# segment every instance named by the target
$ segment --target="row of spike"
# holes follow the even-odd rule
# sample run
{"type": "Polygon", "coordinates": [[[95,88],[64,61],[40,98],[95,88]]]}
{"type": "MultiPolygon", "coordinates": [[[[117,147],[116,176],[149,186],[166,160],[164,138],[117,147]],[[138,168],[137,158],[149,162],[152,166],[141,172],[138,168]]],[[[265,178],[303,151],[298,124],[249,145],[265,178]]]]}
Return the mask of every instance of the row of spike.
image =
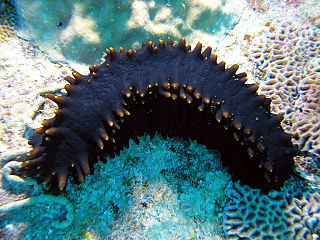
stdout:
{"type": "MultiPolygon", "coordinates": [[[[160,94],[161,95],[167,98],[171,98],[173,100],[177,100],[179,96],[181,100],[185,100],[190,104],[191,104],[193,100],[192,96],[196,99],[203,99],[203,103],[208,105],[214,101],[209,98],[210,97],[203,97],[201,93],[198,91],[192,86],[183,85],[181,86],[180,87],[178,83],[174,83],[170,84],[169,82],[166,82],[162,84],[160,88],[158,82],[153,85],[149,84],[144,91],[142,91],[136,90],[135,92],[133,87],[129,87],[128,91],[123,91],[122,93],[125,98],[129,98],[133,96],[132,92],[138,96],[142,98],[146,96],[146,92],[150,94],[152,94],[152,89],[155,88],[160,94]],[[180,93],[176,93],[179,89],[180,93]]],[[[250,92],[254,93],[258,90],[258,86],[253,84],[251,85],[247,85],[250,92]]],[[[230,71],[233,71],[238,67],[237,63],[236,65],[231,66],[230,71]]],[[[248,78],[244,77],[239,80],[240,81],[244,83],[247,79],[248,78]]],[[[198,107],[201,112],[203,109],[203,105],[202,105],[198,107]]],[[[266,99],[261,98],[261,102],[262,102],[266,99]]]]}
{"type": "MultiPolygon", "coordinates": [[[[165,42],[162,40],[160,40],[159,43],[154,43],[154,45],[151,41],[147,43],[148,42],[143,42],[142,45],[142,47],[146,47],[150,54],[154,53],[152,52],[157,52],[159,48],[161,48],[165,47],[165,42]]],[[[115,49],[111,47],[111,48],[106,50],[106,57],[109,57],[111,61],[115,59],[117,55],[117,53],[115,49]]],[[[191,47],[190,45],[186,46],[186,42],[184,38],[182,38],[179,43],[178,47],[183,50],[186,51],[191,51],[191,47]]],[[[129,49],[126,53],[125,51],[121,46],[118,52],[124,54],[125,52],[128,58],[132,58],[136,50],[133,50],[129,49]]],[[[171,39],[169,38],[168,37],[167,46],[171,46],[175,47],[175,44],[173,44],[171,39]]]]}
{"type": "MultiPolygon", "coordinates": [[[[212,62],[216,64],[217,56],[218,55],[212,54],[211,55],[212,47],[207,47],[202,53],[202,43],[198,42],[193,50],[191,50],[191,45],[186,45],[186,40],[183,38],[181,38],[178,44],[173,44],[172,40],[169,37],[167,41],[167,46],[170,47],[176,47],[181,50],[185,52],[188,52],[194,54],[194,55],[206,60],[210,59],[212,62]]],[[[115,59],[116,59],[118,53],[122,54],[126,54],[128,58],[132,58],[137,51],[135,50],[130,49],[126,51],[121,47],[120,48],[118,52],[113,48],[111,47],[110,49],[106,49],[106,54],[105,58],[109,57],[111,61],[115,59]]],[[[159,43],[145,42],[142,43],[142,48],[146,48],[150,54],[157,53],[159,49],[159,48],[163,48],[166,46],[164,41],[159,39],[159,43]]],[[[221,62],[221,65],[225,65],[225,62],[221,62]]]]}
{"type": "MultiPolygon", "coordinates": [[[[47,134],[46,141],[50,141],[50,138],[47,136],[54,136],[60,134],[61,129],[59,128],[52,127],[55,120],[54,118],[48,120],[44,120],[42,123],[43,127],[36,130],[37,134],[43,133],[47,134]]],[[[110,138],[105,130],[100,129],[100,135],[101,139],[96,139],[97,144],[100,149],[103,149],[104,147],[102,140],[107,141],[110,139],[111,142],[115,143],[114,138],[110,138]]],[[[215,120],[219,123],[224,119],[228,119],[229,117],[233,117],[233,115],[228,113],[227,111],[220,108],[220,109],[215,112],[215,120]]],[[[58,104],[61,108],[66,103],[67,97],[55,96],[51,94],[47,94],[47,97],[58,104]]],[[[114,127],[118,130],[120,128],[115,119],[111,117],[106,121],[110,127],[114,127]]],[[[123,110],[119,109],[115,111],[119,118],[123,118],[126,115],[130,115],[129,111],[125,109],[123,110]]],[[[250,129],[243,129],[244,136],[248,138],[249,142],[253,143],[255,140],[251,135],[250,129]]],[[[232,120],[232,126],[239,132],[243,127],[241,123],[235,120],[232,120]]],[[[258,142],[256,148],[261,152],[263,152],[265,148],[263,144],[258,142]]],[[[202,101],[207,105],[214,104],[214,101],[206,98],[202,101]]],[[[254,155],[254,151],[252,148],[248,148],[248,154],[251,159],[254,155]]],[[[233,132],[235,140],[240,141],[239,133],[233,132]]],[[[166,83],[163,87],[164,90],[170,90],[170,84],[166,83]]],[[[197,99],[201,98],[196,91],[193,96],[197,99]]],[[[193,92],[193,88],[189,86],[187,90],[189,93],[193,92]]],[[[216,101],[216,106],[220,107],[221,103],[216,101]]],[[[174,84],[172,84],[173,89],[179,88],[174,84]]],[[[203,110],[203,108],[200,108],[201,104],[198,108],[199,112],[203,110]]],[[[58,115],[61,110],[59,108],[56,113],[58,115]]],[[[268,165],[268,169],[272,172],[272,170],[268,165]]],[[[192,103],[187,99],[187,103],[192,103]]],[[[182,97],[182,99],[186,99],[186,98],[182,97]]],[[[172,99],[175,100],[175,98],[172,99]]]]}
{"type": "MultiPolygon", "coordinates": [[[[184,99],[190,104],[192,103],[192,98],[188,96],[184,90],[185,88],[189,94],[192,95],[192,92],[196,99],[200,99],[202,96],[201,96],[200,92],[196,91],[193,93],[194,88],[192,86],[188,86],[184,85],[183,88],[181,88],[181,91],[179,95],[181,99],[184,99]]],[[[72,84],[77,84],[78,82],[86,81],[86,77],[76,72],[74,72],[72,73],[74,78],[71,78],[71,77],[65,77],[66,81],[68,81],[71,85],[67,85],[65,87],[69,95],[75,89],[71,86],[72,84]]],[[[174,83],[171,86],[170,83],[165,83],[162,85],[162,88],[164,91],[160,91],[165,97],[170,98],[171,97],[173,100],[176,100],[178,96],[176,94],[173,94],[168,91],[170,90],[170,86],[173,90],[178,90],[179,89],[179,86],[178,83],[174,83]]],[[[66,105],[67,99],[66,97],[56,96],[52,94],[47,94],[47,97],[53,101],[56,102],[59,107],[59,109],[56,111],[56,113],[58,115],[61,114],[64,111],[60,110],[62,108],[66,105]]],[[[230,72],[231,75],[235,75],[236,71],[238,70],[239,67],[237,64],[233,65],[230,69],[228,69],[228,72],[230,72]]],[[[203,99],[203,103],[198,108],[201,111],[203,110],[204,107],[204,104],[210,104],[210,102],[213,103],[213,100],[210,101],[209,98],[205,98],[203,99]]],[[[127,110],[119,109],[116,112],[120,117],[123,117],[125,113],[126,115],[130,115],[130,113],[127,110]]],[[[198,43],[193,52],[197,53],[197,54],[201,54],[202,43],[198,43]]],[[[98,66],[95,65],[94,66],[90,66],[89,69],[92,74],[92,76],[94,76],[98,69],[98,66]]],[[[47,128],[46,125],[51,125],[48,122],[44,122],[43,127],[37,130],[37,133],[43,133],[44,130],[47,128]]],[[[179,48],[184,49],[186,50],[185,39],[183,38],[180,40],[179,48]]],[[[246,74],[244,73],[239,74],[238,77],[241,77],[239,81],[245,83],[246,80],[248,79],[246,78],[246,74]]],[[[257,90],[258,87],[256,85],[253,85],[249,87],[252,92],[255,92],[257,90]]],[[[114,120],[108,119],[108,122],[111,127],[114,125],[117,127],[117,126],[114,120]]],[[[209,47],[203,52],[210,56],[211,53],[211,48],[209,47]]],[[[151,48],[152,47],[152,42],[149,42],[149,43],[143,43],[143,46],[148,46],[148,48],[151,48]]],[[[216,63],[217,56],[213,54],[210,59],[216,63]]],[[[220,68],[225,69],[225,62],[220,62],[219,65],[220,68]]],[[[219,112],[216,114],[216,118],[218,122],[221,117],[219,112]]],[[[162,40],[160,40],[159,45],[160,47],[164,47],[165,45],[162,40]]],[[[173,46],[171,39],[168,39],[167,45],[173,46]]],[[[125,95],[128,98],[131,96],[131,93],[128,92],[125,95]]],[[[145,94],[144,92],[140,92],[140,97],[144,97],[145,94]]],[[[147,86],[147,91],[149,89],[151,90],[152,86],[150,85],[147,86]]],[[[110,50],[110,54],[115,53],[114,49],[110,50]]],[[[221,114],[223,117],[226,113],[223,113],[221,114]]],[[[121,52],[125,51],[123,49],[120,49],[121,52]]],[[[158,87],[157,84],[155,84],[155,87],[158,87]]],[[[50,122],[55,120],[54,119],[50,120],[50,122]]],[[[132,87],[129,89],[132,90],[132,87]]]]}
{"type": "MultiPolygon", "coordinates": [[[[192,99],[186,93],[186,91],[196,99],[202,98],[201,94],[191,86],[184,85],[180,87],[178,83],[164,83],[161,87],[163,96],[176,100],[179,96],[170,92],[170,87],[173,90],[177,90],[183,87],[184,91],[180,92],[179,97],[185,100],[190,104],[192,103],[192,99]]],[[[48,120],[44,120],[43,127],[38,130],[37,133],[44,133],[44,129],[47,135],[54,135],[59,132],[59,128],[49,128],[55,119],[50,119],[48,120]]],[[[58,104],[59,108],[62,108],[66,105],[67,101],[66,97],[52,95],[48,93],[47,97],[58,104]]],[[[71,84],[76,84],[82,81],[89,81],[86,77],[74,72],[73,73],[74,79],[66,76],[66,80],[71,84]]],[[[224,118],[226,119],[229,117],[229,113],[220,109],[216,112],[215,117],[218,123],[224,118]]],[[[130,113],[126,110],[117,109],[116,113],[121,118],[125,115],[130,115],[130,113]]],[[[185,41],[183,38],[179,44],[179,48],[191,51],[191,48],[185,46],[185,41]]],[[[109,137],[104,129],[102,130],[100,136],[102,140],[108,141],[109,137]]],[[[193,52],[201,55],[202,44],[198,43],[193,52]]],[[[94,77],[98,67],[96,65],[89,67],[89,69],[93,77],[94,77]]],[[[234,64],[229,70],[231,75],[234,75],[239,66],[234,64]]],[[[152,42],[144,43],[143,46],[147,46],[149,50],[157,51],[157,47],[152,48],[152,42]]],[[[109,126],[118,128],[116,121],[112,119],[108,119],[109,126]]],[[[203,103],[207,105],[215,103],[208,98],[203,98],[203,103]]],[[[246,76],[243,73],[238,75],[238,77],[242,76],[239,81],[243,83],[247,80],[246,76]]],[[[233,125],[237,130],[241,130],[241,124],[234,121],[233,125]]],[[[69,95],[73,91],[73,87],[69,85],[66,85],[66,89],[69,95]]],[[[211,55],[210,60],[216,64],[217,55],[211,55]]],[[[208,48],[204,51],[204,55],[210,55],[212,48],[208,48]]],[[[103,142],[100,140],[96,140],[99,148],[103,149],[103,142]]],[[[248,156],[253,157],[254,152],[250,147],[248,150],[248,156]]],[[[257,90],[256,84],[248,87],[254,92],[257,90]]],[[[225,70],[225,62],[220,62],[219,67],[225,70]]],[[[264,148],[263,144],[258,143],[257,149],[263,150],[264,148]]],[[[117,53],[112,48],[108,53],[112,55],[117,53]]],[[[203,104],[197,107],[199,111],[203,111],[203,104]]],[[[165,45],[163,41],[160,41],[159,47],[164,47],[165,45]]],[[[127,53],[129,57],[134,53],[130,49],[127,53]]],[[[132,95],[129,91],[124,95],[128,98],[132,95]]],[[[266,166],[271,173],[272,169],[269,165],[266,166]]],[[[144,97],[144,93],[140,91],[140,97],[144,97]]],[[[149,85],[147,87],[150,91],[153,87],[149,85]]],[[[172,42],[168,40],[168,45],[172,45],[172,42]]],[[[59,116],[60,109],[55,113],[59,116]]],[[[243,130],[247,135],[248,130],[243,130]]],[[[114,143],[114,138],[109,139],[114,143]]],[[[124,50],[120,48],[120,52],[124,52],[124,50]]],[[[156,83],[154,87],[159,87],[156,83]]],[[[221,105],[218,101],[216,104],[221,105]]]]}
{"type": "MultiPolygon", "coordinates": [[[[58,180],[58,186],[60,190],[63,190],[65,186],[66,174],[59,173],[59,176],[57,176],[58,180]]],[[[115,142],[114,137],[110,139],[105,130],[101,128],[100,129],[100,136],[102,140],[106,141],[110,140],[114,145],[115,147],[115,142]]],[[[260,163],[259,168],[264,167],[267,171],[272,172],[273,168],[272,164],[269,162],[262,162],[264,163],[260,163]]],[[[59,132],[59,128],[50,128],[45,131],[45,133],[49,136],[57,134],[59,132]]],[[[31,165],[38,164],[43,160],[43,156],[40,157],[40,158],[29,161],[28,162],[29,166],[31,165]]],[[[242,125],[238,122],[234,121],[233,125],[237,130],[241,130],[242,125]]],[[[96,142],[100,149],[104,149],[104,145],[103,143],[99,138],[96,142]]],[[[256,148],[262,151],[265,149],[265,148],[262,143],[258,143],[256,148]]],[[[254,153],[254,152],[252,148],[248,148],[248,153],[249,157],[253,157],[254,153]]],[[[248,136],[250,136],[251,133],[249,129],[243,129],[244,134],[248,136]]],[[[52,176],[48,176],[44,181],[44,182],[48,183],[52,176]]],[[[226,112],[222,112],[222,116],[227,119],[228,115],[226,112]]],[[[31,155],[35,155],[36,153],[34,152],[29,154],[29,156],[31,155]]],[[[81,175],[83,179],[83,176],[80,174],[77,175],[80,176],[80,181],[81,179],[81,175]]],[[[54,177],[55,173],[55,172],[51,173],[54,177]]],[[[122,113],[118,116],[123,117],[122,113]]],[[[268,179],[270,178],[267,174],[266,177],[268,179]]],[[[33,151],[37,151],[40,149],[36,149],[33,151]]],[[[84,166],[88,166],[88,164],[84,164],[84,166]]],[[[85,169],[89,169],[89,167],[85,167],[85,169]]],[[[113,123],[108,125],[113,126],[113,123]]],[[[88,173],[91,171],[89,170],[86,172],[88,173]]],[[[218,119],[217,122],[221,122],[218,119]]],[[[72,167],[75,167],[74,163],[72,167]]],[[[49,125],[45,124],[43,124],[47,126],[49,125]]]]}
{"type": "MultiPolygon", "coordinates": [[[[234,65],[227,69],[225,67],[226,63],[222,60],[218,65],[217,61],[217,55],[211,53],[212,47],[207,47],[201,54],[202,44],[199,42],[196,46],[192,52],[199,56],[202,56],[205,60],[210,59],[210,61],[224,71],[228,72],[228,75],[236,77],[240,82],[244,84],[247,80],[246,73],[235,74],[239,67],[238,63],[234,65]]],[[[187,47],[184,38],[182,38],[179,43],[178,47],[185,50],[189,49],[189,52],[191,52],[191,47],[187,47]]],[[[97,65],[89,66],[90,73],[92,78],[94,78],[99,67],[97,65]]],[[[117,52],[113,48],[107,49],[107,55],[113,60],[116,56],[117,52]]],[[[82,76],[76,73],[72,73],[76,79],[83,80],[84,76],[82,76]]],[[[258,86],[253,84],[248,87],[253,91],[251,92],[256,92],[258,86]]],[[[152,42],[146,43],[145,41],[141,46],[146,46],[152,50],[152,42]]],[[[169,83],[164,83],[162,87],[163,90],[170,90],[170,85],[168,86],[169,83]]],[[[176,91],[179,87],[178,83],[173,83],[171,87],[176,91]]],[[[171,92],[162,92],[167,98],[171,97],[171,92]]],[[[186,99],[187,95],[183,91],[180,95],[181,98],[186,99]]],[[[164,41],[160,40],[159,44],[160,47],[164,47],[165,45],[164,41]]],[[[128,49],[128,56],[132,57],[133,51],[128,49]]],[[[167,45],[175,46],[169,38],[167,45]]],[[[195,92],[195,96],[199,99],[201,94],[199,92],[195,92]]],[[[188,86],[187,90],[190,92],[193,90],[192,86],[188,86]]],[[[131,96],[131,92],[125,92],[126,96],[129,97],[131,96]]],[[[143,97],[145,94],[145,92],[141,91],[139,96],[143,97]]],[[[178,95],[172,94],[172,98],[176,99],[178,95]]],[[[150,85],[148,85],[146,90],[150,89],[153,87],[150,85]]],[[[119,52],[125,52],[123,48],[120,48],[119,52]]],[[[188,98],[187,100],[191,103],[192,99],[188,98]]],[[[158,87],[156,83],[154,87],[158,87]]],[[[155,43],[156,47],[158,44],[155,43]]],[[[67,81],[70,79],[66,79],[67,81]]],[[[208,99],[205,100],[208,101],[208,99]]]]}
{"type": "MultiPolygon", "coordinates": [[[[258,141],[253,137],[250,129],[246,128],[238,121],[234,119],[234,115],[223,109],[221,109],[221,105],[224,101],[219,102],[219,101],[215,102],[214,100],[210,100],[208,97],[202,100],[206,105],[215,104],[219,109],[210,113],[215,113],[214,116],[218,124],[224,120],[231,119],[231,126],[233,126],[235,130],[234,133],[234,137],[236,141],[240,141],[241,134],[242,136],[247,139],[248,145],[250,142],[251,146],[255,141],[256,143],[255,150],[249,146],[247,150],[249,158],[253,158],[256,150],[260,154],[265,151],[265,147],[263,143],[258,141]]],[[[176,97],[172,97],[173,96],[169,91],[171,87],[175,91],[180,87],[175,83],[171,84],[167,82],[163,84],[162,89],[168,91],[162,95],[166,98],[170,98],[171,96],[172,100],[176,100],[176,97]]],[[[201,98],[201,94],[196,91],[195,92],[193,87],[190,86],[186,88],[188,93],[194,93],[194,98],[199,99],[201,98]]],[[[143,98],[145,95],[140,92],[133,92],[133,94],[129,93],[125,94],[126,97],[129,98],[133,95],[136,94],[143,98]]],[[[272,167],[268,164],[261,163],[267,171],[272,172],[272,167]]],[[[181,99],[186,100],[190,104],[193,100],[189,101],[186,97],[181,97],[181,99]]],[[[198,106],[198,111],[203,111],[202,105],[198,106]]],[[[153,87],[150,85],[146,88],[150,89],[153,87]]],[[[130,88],[131,91],[134,91],[134,88],[130,88]]],[[[154,87],[158,87],[157,83],[154,87]]],[[[253,91],[256,91],[256,86],[253,91]]]]}
{"type": "Polygon", "coordinates": [[[119,123],[125,121],[123,120],[125,116],[130,116],[130,112],[128,110],[124,109],[119,109],[115,111],[115,113],[117,116],[116,118],[112,116],[108,116],[107,119],[105,119],[108,125],[106,128],[110,127],[109,133],[110,132],[109,136],[105,128],[99,128],[98,130],[99,134],[99,138],[96,138],[95,140],[97,144],[97,145],[101,150],[104,149],[104,145],[103,141],[107,141],[106,142],[110,141],[113,145],[114,149],[115,148],[115,144],[116,142],[114,137],[112,136],[116,134],[116,131],[120,129],[120,127],[119,123]]]}

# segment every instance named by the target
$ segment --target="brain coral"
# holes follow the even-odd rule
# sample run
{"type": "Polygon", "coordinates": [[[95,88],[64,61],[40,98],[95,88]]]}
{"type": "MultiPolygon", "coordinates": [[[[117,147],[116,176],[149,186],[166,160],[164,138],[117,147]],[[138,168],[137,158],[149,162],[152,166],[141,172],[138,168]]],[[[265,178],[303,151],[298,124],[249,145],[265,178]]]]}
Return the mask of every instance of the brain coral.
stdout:
{"type": "Polygon", "coordinates": [[[234,190],[228,191],[228,201],[223,214],[223,228],[228,237],[232,239],[298,239],[313,239],[320,230],[319,226],[320,220],[320,194],[316,192],[301,194],[301,197],[297,192],[297,188],[294,184],[288,190],[280,192],[272,191],[265,196],[260,190],[251,188],[247,186],[241,186],[237,181],[234,185],[234,190]]]}
{"type": "Polygon", "coordinates": [[[294,140],[294,143],[299,145],[301,150],[308,150],[320,157],[320,110],[319,106],[320,98],[320,85],[319,81],[320,67],[320,31],[313,27],[302,24],[297,21],[288,21],[287,19],[277,18],[270,24],[267,32],[253,39],[248,54],[257,65],[257,70],[254,74],[260,78],[260,93],[264,94],[272,98],[272,110],[277,113],[284,113],[285,117],[283,124],[284,129],[294,135],[299,136],[299,139],[294,140]]]}
{"type": "MultiPolygon", "coordinates": [[[[299,98],[295,101],[295,107],[293,110],[289,109],[286,119],[287,122],[292,124],[291,132],[299,134],[301,139],[299,145],[302,150],[309,150],[320,157],[320,57],[314,57],[308,61],[303,69],[302,76],[301,80],[297,86],[297,90],[299,94],[299,98]]],[[[318,47],[318,54],[320,51],[318,47]]],[[[316,44],[319,45],[320,41],[316,44]]]]}

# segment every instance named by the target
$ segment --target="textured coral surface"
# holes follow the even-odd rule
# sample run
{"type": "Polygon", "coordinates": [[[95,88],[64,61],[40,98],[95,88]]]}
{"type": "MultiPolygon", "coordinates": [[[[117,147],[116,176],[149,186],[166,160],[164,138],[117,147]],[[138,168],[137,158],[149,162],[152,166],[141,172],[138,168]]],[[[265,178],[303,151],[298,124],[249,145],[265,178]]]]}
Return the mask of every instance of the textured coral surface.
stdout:
{"type": "Polygon", "coordinates": [[[311,240],[315,237],[314,233],[319,234],[320,228],[320,196],[319,191],[307,192],[300,187],[296,181],[294,185],[288,186],[280,192],[272,191],[267,194],[263,194],[260,190],[254,189],[247,186],[243,186],[236,182],[233,190],[228,191],[228,200],[223,215],[223,226],[227,236],[231,239],[291,239],[298,240],[302,239],[311,240]]]}
{"type": "Polygon", "coordinates": [[[285,130],[298,137],[294,142],[298,144],[301,150],[307,150],[319,156],[320,156],[320,77],[320,69],[319,65],[320,49],[320,31],[309,25],[301,24],[301,22],[288,20],[281,17],[271,22],[267,32],[253,39],[249,52],[250,57],[256,62],[257,66],[256,76],[260,78],[259,87],[259,92],[271,97],[272,99],[272,111],[285,114],[283,125],[285,130]]]}

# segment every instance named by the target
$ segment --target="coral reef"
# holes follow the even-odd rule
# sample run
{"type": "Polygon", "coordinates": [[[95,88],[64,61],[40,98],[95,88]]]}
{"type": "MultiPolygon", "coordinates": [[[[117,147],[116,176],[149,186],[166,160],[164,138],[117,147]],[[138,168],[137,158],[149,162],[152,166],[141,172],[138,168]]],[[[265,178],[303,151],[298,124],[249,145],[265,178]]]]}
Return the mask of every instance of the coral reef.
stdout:
{"type": "Polygon", "coordinates": [[[273,112],[286,114],[282,125],[286,131],[296,136],[294,143],[298,145],[302,151],[309,151],[320,156],[320,110],[319,106],[320,100],[319,69],[320,41],[320,31],[311,26],[303,24],[299,21],[290,20],[280,17],[269,23],[268,31],[253,39],[249,51],[249,55],[253,61],[257,64],[257,69],[256,76],[260,77],[259,86],[259,92],[267,96],[272,98],[271,108],[273,112]]]}
{"type": "MultiPolygon", "coordinates": [[[[220,239],[216,232],[217,224],[216,214],[220,211],[229,178],[225,171],[221,171],[217,157],[205,153],[204,147],[194,146],[190,150],[183,144],[174,144],[170,139],[153,145],[152,141],[157,141],[157,136],[151,141],[147,136],[140,145],[123,151],[124,155],[108,160],[106,165],[96,163],[94,176],[86,176],[86,182],[80,186],[68,184],[66,191],[74,207],[75,219],[71,226],[64,229],[54,229],[51,219],[68,220],[65,205],[56,206],[52,196],[47,203],[37,203],[37,196],[32,204],[24,205],[28,200],[16,203],[27,207],[13,209],[15,204],[1,206],[0,210],[11,211],[5,215],[1,212],[0,238],[14,239],[15,232],[26,232],[15,239],[62,239],[71,238],[100,239],[109,236],[116,239],[131,238],[139,239],[182,238],[220,239]],[[153,155],[148,149],[158,151],[153,155]]],[[[187,36],[188,42],[194,43],[205,37],[205,45],[216,44],[223,51],[225,45],[230,48],[236,46],[223,39],[223,48],[215,34],[223,33],[237,21],[245,1],[216,1],[212,4],[205,0],[181,1],[133,1],[108,1],[110,9],[104,7],[105,1],[34,1],[20,0],[18,8],[24,19],[25,29],[39,45],[57,59],[64,60],[69,59],[90,62],[96,61],[105,46],[122,47],[136,47],[145,39],[157,41],[161,34],[174,37],[187,36]],[[83,22],[85,29],[80,26],[79,22],[83,22]]],[[[260,58],[254,58],[260,70],[256,74],[260,77],[262,90],[268,92],[268,86],[262,81],[268,81],[269,71],[280,75],[272,85],[280,90],[275,94],[269,92],[276,105],[284,104],[284,108],[271,106],[285,114],[286,121],[282,123],[287,132],[303,137],[293,140],[303,149],[319,155],[319,100],[319,58],[309,55],[309,48],[315,49],[313,53],[318,54],[318,41],[308,41],[315,28],[307,29],[302,23],[289,22],[286,26],[283,19],[269,23],[268,32],[254,39],[253,43],[259,46],[255,40],[274,34],[278,36],[274,39],[269,38],[266,44],[281,45],[281,56],[292,51],[291,62],[297,61],[297,71],[288,71],[297,78],[290,78],[295,86],[291,87],[284,83],[280,61],[272,66],[278,69],[270,71],[261,65],[260,58]],[[288,39],[286,31],[289,27],[298,38],[288,39]],[[307,60],[301,62],[293,56],[301,56],[307,60]]],[[[63,83],[54,80],[67,73],[61,70],[61,65],[52,67],[36,56],[35,50],[21,43],[5,51],[22,56],[31,49],[32,58],[4,59],[1,45],[1,71],[2,101],[0,108],[2,118],[0,156],[5,156],[5,161],[17,155],[21,155],[21,151],[11,152],[18,148],[14,138],[29,138],[39,119],[52,117],[52,112],[55,107],[44,95],[49,92],[64,96],[65,91],[59,91],[63,83]]],[[[291,224],[279,224],[279,229],[271,227],[270,222],[282,220],[296,222],[297,238],[302,235],[307,239],[313,234],[313,239],[318,239],[319,232],[319,196],[316,192],[298,194],[296,189],[263,195],[261,191],[241,186],[235,183],[235,192],[231,192],[227,209],[231,215],[239,210],[232,204],[241,203],[237,218],[225,218],[224,229],[230,238],[246,238],[252,229],[240,228],[248,223],[250,228],[252,215],[245,216],[255,203],[247,198],[268,201],[266,205],[275,208],[276,213],[259,205],[255,216],[262,229],[260,233],[268,239],[277,238],[288,239],[293,233],[291,224]],[[284,211],[279,204],[282,200],[288,205],[284,211]],[[238,232],[230,230],[231,224],[238,232]],[[289,231],[280,232],[287,226],[289,231]],[[269,213],[265,218],[263,211],[269,213]],[[281,210],[280,217],[275,215],[281,210]]],[[[297,7],[315,25],[319,25],[319,1],[311,0],[312,5],[300,5],[301,1],[249,1],[251,7],[260,12],[267,12],[275,2],[286,2],[297,7]]],[[[319,166],[313,157],[304,158],[297,156],[294,162],[308,181],[320,185],[315,175],[319,175],[319,166]]],[[[12,174],[9,163],[3,169],[8,181],[26,181],[12,174]]],[[[27,143],[20,140],[19,145],[26,149],[27,143]]],[[[240,39],[244,34],[237,31],[237,35],[240,39]]],[[[239,62],[232,54],[231,61],[239,62]]],[[[252,19],[246,25],[254,25],[252,19]]],[[[262,55],[271,53],[263,50],[262,55]]]]}
{"type": "MultiPolygon", "coordinates": [[[[106,165],[100,162],[95,165],[95,174],[86,177],[86,182],[81,185],[68,184],[66,191],[69,201],[73,206],[74,217],[70,226],[59,230],[52,225],[53,219],[62,222],[67,219],[68,212],[65,205],[58,204],[54,201],[49,201],[45,203],[37,203],[13,210],[1,216],[0,232],[8,234],[23,225],[25,229],[21,234],[27,239],[85,239],[89,237],[96,239],[176,239],[179,235],[180,239],[189,239],[193,237],[201,239],[222,239],[218,227],[222,224],[218,216],[222,208],[231,178],[226,169],[222,168],[220,159],[216,151],[208,151],[203,145],[199,145],[194,141],[184,141],[176,139],[164,139],[157,133],[152,140],[148,135],[139,138],[140,144],[136,144],[130,139],[129,149],[124,149],[118,157],[106,159],[106,165]]],[[[15,178],[13,174],[15,166],[9,164],[6,171],[8,176],[15,178]]]]}
{"type": "Polygon", "coordinates": [[[272,191],[265,195],[259,190],[251,188],[247,186],[243,186],[236,182],[233,190],[228,191],[228,200],[223,215],[223,226],[227,236],[231,239],[292,239],[296,240],[305,239],[307,240],[318,239],[320,231],[320,196],[319,191],[311,192],[299,189],[298,183],[295,183],[280,192],[272,191]]]}
{"type": "Polygon", "coordinates": [[[255,0],[248,0],[248,4],[249,8],[250,8],[255,11],[260,12],[264,12],[268,10],[269,10],[271,3],[271,1],[255,0]]]}
{"type": "Polygon", "coordinates": [[[0,0],[0,43],[6,41],[6,39],[14,34],[18,27],[18,16],[13,0],[0,0]]]}
{"type": "Polygon", "coordinates": [[[157,41],[161,38],[171,37],[175,39],[185,37],[190,43],[195,44],[201,39],[205,39],[204,45],[211,45],[219,42],[217,36],[225,33],[238,21],[242,11],[246,5],[246,0],[222,0],[210,1],[200,0],[184,1],[180,0],[171,2],[160,0],[151,1],[133,0],[125,0],[121,1],[113,0],[94,1],[88,0],[64,1],[66,0],[48,1],[36,0],[31,2],[27,0],[19,0],[17,4],[18,13],[21,17],[22,27],[21,35],[34,41],[52,57],[58,60],[75,60],[88,64],[94,62],[98,62],[107,45],[116,49],[122,48],[135,48],[145,41],[157,41]]]}
{"type": "Polygon", "coordinates": [[[299,136],[299,145],[300,149],[309,151],[320,157],[320,37],[320,31],[313,34],[319,39],[311,38],[308,44],[314,45],[315,52],[310,53],[315,55],[306,62],[302,71],[302,75],[297,87],[297,91],[299,95],[298,99],[295,102],[294,108],[290,108],[287,110],[287,114],[285,118],[285,123],[290,125],[290,132],[299,136]]]}

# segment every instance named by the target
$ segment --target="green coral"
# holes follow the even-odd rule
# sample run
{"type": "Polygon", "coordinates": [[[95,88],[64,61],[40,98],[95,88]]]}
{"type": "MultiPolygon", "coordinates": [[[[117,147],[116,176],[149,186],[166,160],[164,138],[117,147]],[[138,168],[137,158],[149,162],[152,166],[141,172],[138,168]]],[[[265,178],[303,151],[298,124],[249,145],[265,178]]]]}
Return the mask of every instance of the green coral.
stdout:
{"type": "Polygon", "coordinates": [[[30,1],[26,0],[19,0],[17,4],[18,13],[21,17],[24,36],[35,41],[55,59],[60,60],[73,60],[91,64],[98,61],[105,51],[105,47],[112,47],[118,50],[121,46],[125,49],[139,47],[143,41],[149,41],[158,42],[159,38],[164,39],[171,38],[177,40],[184,36],[190,42],[195,44],[204,34],[211,37],[212,42],[216,42],[215,36],[220,33],[224,33],[231,29],[238,20],[242,10],[246,5],[246,0],[235,1],[238,7],[232,7],[231,1],[227,1],[230,4],[226,8],[226,1],[220,0],[211,2],[193,0],[189,1],[171,1],[157,0],[153,1],[131,0],[105,0],[101,1],[83,0],[70,1],[60,0],[55,1],[41,0],[30,1]]]}

